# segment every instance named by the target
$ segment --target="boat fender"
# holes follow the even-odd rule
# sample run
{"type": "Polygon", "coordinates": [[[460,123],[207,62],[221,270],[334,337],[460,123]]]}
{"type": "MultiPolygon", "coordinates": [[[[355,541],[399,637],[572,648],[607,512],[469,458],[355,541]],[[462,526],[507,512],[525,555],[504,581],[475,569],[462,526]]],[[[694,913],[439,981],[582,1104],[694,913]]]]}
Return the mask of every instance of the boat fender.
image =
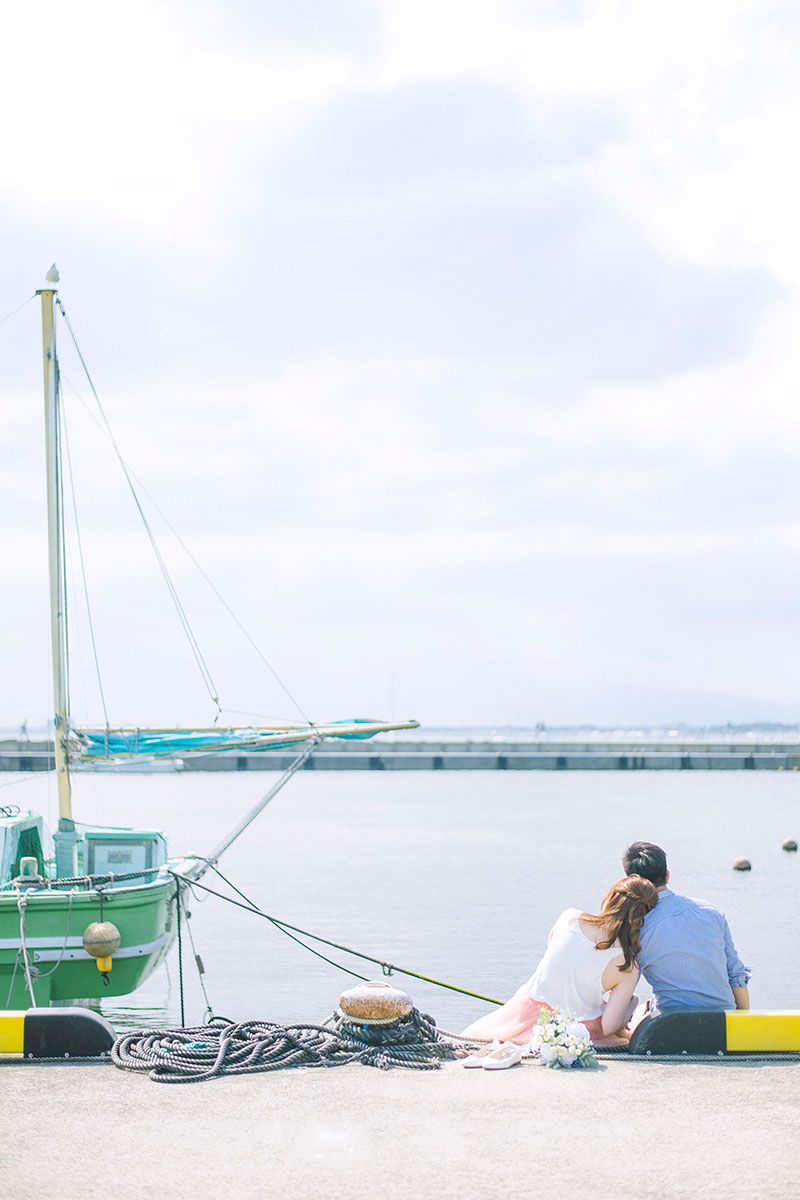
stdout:
{"type": "Polygon", "coordinates": [[[112,956],[120,946],[121,938],[119,930],[113,923],[105,921],[91,923],[83,933],[83,946],[87,953],[97,959],[97,967],[104,979],[104,983],[108,983],[107,977],[112,967],[112,956]]]}
{"type": "Polygon", "coordinates": [[[35,1059],[108,1057],[116,1036],[113,1027],[97,1013],[82,1007],[36,1008],[0,1012],[0,1055],[35,1059]]]}
{"type": "Polygon", "coordinates": [[[359,985],[342,993],[338,1002],[339,1008],[344,1017],[362,1024],[385,1023],[398,1020],[409,1015],[413,1009],[413,1002],[409,995],[382,981],[373,981],[359,985]]]}
{"type": "Polygon", "coordinates": [[[629,1043],[629,1052],[634,1055],[720,1055],[742,1053],[788,1053],[800,1051],[800,1010],[774,1011],[736,1010],[722,1011],[686,1009],[669,1011],[645,1017],[634,1030],[629,1043]]]}

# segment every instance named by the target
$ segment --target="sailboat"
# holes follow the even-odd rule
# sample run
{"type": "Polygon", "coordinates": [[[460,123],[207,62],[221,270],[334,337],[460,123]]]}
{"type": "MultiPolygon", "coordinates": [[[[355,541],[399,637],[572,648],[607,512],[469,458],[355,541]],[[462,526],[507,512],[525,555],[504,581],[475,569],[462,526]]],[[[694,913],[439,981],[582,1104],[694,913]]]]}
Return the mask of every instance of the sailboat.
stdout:
{"type": "Polygon", "coordinates": [[[368,738],[377,733],[417,727],[416,721],[391,722],[358,720],[318,724],[192,729],[72,728],[68,692],[68,659],[60,377],[56,353],[56,313],[66,316],[57,296],[58,273],[54,265],[47,274],[48,287],[38,290],[42,313],[51,643],[54,706],[53,743],[59,826],[51,837],[40,813],[0,804],[0,1009],[25,1009],[128,994],[136,990],[165,959],[175,939],[181,915],[181,890],[187,878],[198,879],[251,823],[324,738],[368,738]],[[81,823],[73,813],[72,777],[77,769],[105,765],[159,764],[204,754],[257,752],[294,746],[299,752],[285,773],[208,856],[197,860],[170,859],[165,834],[154,829],[112,829],[81,823]]]}

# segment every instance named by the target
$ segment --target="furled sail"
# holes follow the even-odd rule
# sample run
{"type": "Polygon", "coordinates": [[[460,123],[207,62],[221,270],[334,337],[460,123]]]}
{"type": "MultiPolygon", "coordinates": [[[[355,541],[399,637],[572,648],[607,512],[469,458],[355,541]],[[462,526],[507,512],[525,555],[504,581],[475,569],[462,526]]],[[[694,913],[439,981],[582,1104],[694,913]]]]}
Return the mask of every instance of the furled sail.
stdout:
{"type": "Polygon", "coordinates": [[[103,759],[129,759],[141,756],[148,758],[241,752],[258,752],[331,738],[346,739],[367,739],[379,733],[418,728],[417,721],[388,722],[366,719],[354,719],[323,724],[307,724],[295,726],[180,729],[122,728],[114,729],[71,729],[68,741],[68,754],[71,762],[88,762],[103,759]]]}

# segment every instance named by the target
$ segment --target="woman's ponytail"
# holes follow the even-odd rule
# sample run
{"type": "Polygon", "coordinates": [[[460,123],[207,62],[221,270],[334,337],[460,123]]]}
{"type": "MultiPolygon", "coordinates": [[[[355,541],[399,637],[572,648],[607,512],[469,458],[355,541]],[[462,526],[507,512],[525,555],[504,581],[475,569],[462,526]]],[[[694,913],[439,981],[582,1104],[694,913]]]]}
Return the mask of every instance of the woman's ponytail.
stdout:
{"type": "Polygon", "coordinates": [[[624,955],[622,970],[628,970],[635,962],[640,950],[640,936],[644,918],[655,906],[658,900],[657,891],[652,883],[639,875],[632,875],[623,878],[612,886],[603,902],[600,914],[595,917],[586,917],[590,922],[604,927],[605,936],[595,944],[597,949],[610,949],[618,939],[624,955]]]}

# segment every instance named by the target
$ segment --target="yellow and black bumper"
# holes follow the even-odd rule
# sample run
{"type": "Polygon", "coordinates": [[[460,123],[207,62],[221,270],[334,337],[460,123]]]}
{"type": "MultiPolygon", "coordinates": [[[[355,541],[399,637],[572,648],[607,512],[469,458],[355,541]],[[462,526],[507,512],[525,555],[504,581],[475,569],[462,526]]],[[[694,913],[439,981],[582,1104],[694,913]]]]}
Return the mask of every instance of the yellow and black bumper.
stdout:
{"type": "Polygon", "coordinates": [[[96,1013],[84,1008],[39,1008],[0,1011],[0,1057],[15,1057],[33,1059],[108,1057],[116,1035],[111,1025],[96,1013]]]}
{"type": "Polygon", "coordinates": [[[632,1034],[629,1050],[632,1055],[718,1055],[723,1054],[800,1053],[800,1010],[766,1012],[745,1010],[725,1011],[691,1010],[673,1010],[644,1018],[632,1034]]]}

